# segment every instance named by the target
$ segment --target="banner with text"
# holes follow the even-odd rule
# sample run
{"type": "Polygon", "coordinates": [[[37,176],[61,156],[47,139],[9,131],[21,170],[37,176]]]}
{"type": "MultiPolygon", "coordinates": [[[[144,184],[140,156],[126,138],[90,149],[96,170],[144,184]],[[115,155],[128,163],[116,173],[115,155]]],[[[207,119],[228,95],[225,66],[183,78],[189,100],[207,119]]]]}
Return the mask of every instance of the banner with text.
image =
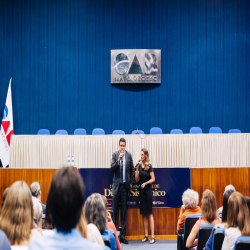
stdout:
{"type": "MultiPolygon", "coordinates": [[[[182,195],[185,190],[191,187],[190,172],[190,168],[154,168],[155,178],[155,183],[151,184],[153,199],[153,208],[181,207],[182,203],[182,195]]],[[[112,191],[113,175],[109,169],[99,169],[96,168],[92,169],[78,169],[84,181],[86,190],[85,196],[86,198],[93,193],[99,193],[106,196],[108,203],[108,207],[111,208],[112,206],[112,191]]],[[[132,189],[129,194],[127,202],[128,208],[139,208],[139,197],[140,187],[141,183],[139,182],[134,184],[132,189]]]]}

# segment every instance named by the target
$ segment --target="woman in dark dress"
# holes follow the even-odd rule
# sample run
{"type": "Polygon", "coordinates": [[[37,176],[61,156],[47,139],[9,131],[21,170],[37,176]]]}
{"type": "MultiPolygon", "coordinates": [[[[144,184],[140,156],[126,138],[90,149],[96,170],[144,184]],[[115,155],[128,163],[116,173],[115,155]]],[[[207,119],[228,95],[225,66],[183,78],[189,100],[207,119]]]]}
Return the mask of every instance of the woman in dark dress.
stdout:
{"type": "Polygon", "coordinates": [[[145,238],[141,241],[144,242],[148,241],[148,226],[150,223],[151,233],[152,238],[151,236],[150,244],[151,244],[155,243],[154,232],[154,221],[152,213],[152,197],[151,184],[155,182],[155,178],[154,174],[153,169],[150,163],[149,156],[147,149],[143,148],[141,151],[141,161],[138,162],[136,167],[135,178],[136,183],[140,180],[141,187],[139,196],[140,200],[140,214],[142,214],[145,233],[145,238]]]}

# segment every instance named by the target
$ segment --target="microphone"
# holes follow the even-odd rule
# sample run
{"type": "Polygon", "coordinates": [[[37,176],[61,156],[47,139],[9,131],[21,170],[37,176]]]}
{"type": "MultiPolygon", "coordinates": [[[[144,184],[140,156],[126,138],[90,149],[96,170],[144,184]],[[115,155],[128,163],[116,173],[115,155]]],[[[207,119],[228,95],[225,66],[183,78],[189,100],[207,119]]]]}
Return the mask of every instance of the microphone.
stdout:
{"type": "Polygon", "coordinates": [[[123,158],[122,156],[121,160],[123,162],[124,153],[123,149],[121,152],[123,154],[123,158]]]}

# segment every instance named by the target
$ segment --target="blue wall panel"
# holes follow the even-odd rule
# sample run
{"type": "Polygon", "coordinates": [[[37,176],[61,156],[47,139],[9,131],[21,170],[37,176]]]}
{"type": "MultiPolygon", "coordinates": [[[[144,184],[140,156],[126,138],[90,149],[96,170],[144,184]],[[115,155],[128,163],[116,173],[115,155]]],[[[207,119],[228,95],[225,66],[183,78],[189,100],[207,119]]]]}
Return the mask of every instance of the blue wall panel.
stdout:
{"type": "Polygon", "coordinates": [[[148,133],[151,127],[160,126],[165,134],[174,128],[181,128],[186,134],[192,126],[200,126],[206,133],[211,126],[220,126],[225,133],[231,128],[239,128],[244,132],[249,132],[250,112],[250,61],[250,0],[173,0],[101,1],[73,0],[69,1],[51,0],[26,0],[20,1],[0,0],[0,114],[2,115],[8,86],[9,78],[14,78],[12,83],[14,126],[14,134],[36,134],[39,128],[48,128],[53,134],[58,129],[66,129],[71,135],[76,127],[84,127],[89,135],[95,127],[101,127],[109,134],[115,129],[121,129],[128,133],[137,128],[141,129],[148,133]],[[162,85],[110,85],[110,50],[115,49],[162,49],[162,85]]]}

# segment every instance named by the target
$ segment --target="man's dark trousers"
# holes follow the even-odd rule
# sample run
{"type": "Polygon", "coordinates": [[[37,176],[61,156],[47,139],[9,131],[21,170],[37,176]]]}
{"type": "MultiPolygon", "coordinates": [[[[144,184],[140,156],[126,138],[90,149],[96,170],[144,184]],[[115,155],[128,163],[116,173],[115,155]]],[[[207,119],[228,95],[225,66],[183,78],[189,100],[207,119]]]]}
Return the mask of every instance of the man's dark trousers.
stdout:
{"type": "Polygon", "coordinates": [[[127,195],[126,183],[121,183],[119,184],[118,193],[115,195],[113,195],[112,206],[113,211],[114,215],[113,221],[116,226],[116,220],[119,206],[119,202],[121,202],[121,225],[122,229],[121,232],[121,236],[123,236],[125,235],[126,221],[127,195]]]}

